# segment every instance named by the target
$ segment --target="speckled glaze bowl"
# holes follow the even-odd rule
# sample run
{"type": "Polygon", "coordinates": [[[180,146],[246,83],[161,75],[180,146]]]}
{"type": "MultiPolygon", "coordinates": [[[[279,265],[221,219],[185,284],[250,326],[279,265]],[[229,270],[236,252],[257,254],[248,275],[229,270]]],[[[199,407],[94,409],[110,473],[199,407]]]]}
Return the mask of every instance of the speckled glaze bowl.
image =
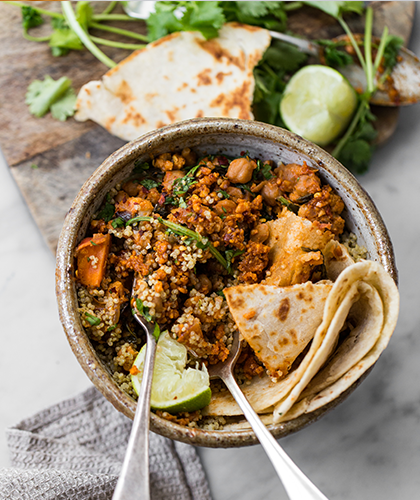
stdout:
{"type": "MultiPolygon", "coordinates": [[[[218,118],[203,118],[185,121],[149,133],[127,144],[107,158],[82,187],[66,217],[59,241],[57,253],[56,288],[60,318],[72,349],[79,362],[95,386],[117,409],[130,418],[134,417],[136,402],[119,388],[96,354],[81,323],[77,310],[77,299],[74,276],[74,249],[84,236],[92,215],[97,211],[107,192],[114,186],[129,176],[136,160],[147,161],[153,156],[191,146],[199,154],[226,154],[232,156],[246,150],[251,156],[278,161],[299,163],[306,161],[309,166],[318,168],[322,178],[334,188],[344,201],[347,227],[356,234],[359,244],[367,247],[369,259],[380,262],[396,281],[397,275],[392,246],[385,225],[373,202],[354,177],[335,159],[319,147],[286,130],[258,122],[218,118]]],[[[213,447],[234,447],[255,444],[257,440],[252,430],[209,431],[181,426],[151,414],[151,430],[167,437],[195,445],[213,447]]],[[[345,399],[363,379],[367,373],[334,401],[312,413],[305,414],[293,420],[268,427],[276,437],[280,438],[297,431],[317,420],[345,399]]]]}

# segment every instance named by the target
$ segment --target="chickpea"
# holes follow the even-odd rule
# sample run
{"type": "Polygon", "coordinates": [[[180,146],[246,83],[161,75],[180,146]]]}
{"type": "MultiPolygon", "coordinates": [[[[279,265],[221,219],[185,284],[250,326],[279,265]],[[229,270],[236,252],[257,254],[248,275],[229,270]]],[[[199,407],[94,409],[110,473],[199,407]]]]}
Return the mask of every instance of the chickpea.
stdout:
{"type": "Polygon", "coordinates": [[[186,174],[184,171],[180,170],[171,170],[173,171],[168,171],[166,172],[162,183],[164,188],[168,193],[172,188],[173,184],[176,179],[184,177],[186,174]]]}
{"type": "Polygon", "coordinates": [[[129,181],[123,185],[122,188],[129,196],[134,197],[138,195],[139,192],[139,188],[142,186],[137,182],[133,181],[129,181]]]}
{"type": "Polygon", "coordinates": [[[245,158],[237,158],[231,162],[228,168],[226,176],[231,182],[238,183],[245,183],[249,182],[252,178],[253,171],[256,167],[256,163],[245,158]]]}
{"type": "Polygon", "coordinates": [[[251,232],[250,239],[250,240],[255,242],[258,243],[263,243],[268,239],[269,235],[269,229],[266,223],[257,225],[251,232]]]}
{"type": "Polygon", "coordinates": [[[206,295],[210,293],[212,290],[212,285],[211,281],[206,275],[202,274],[198,276],[199,283],[198,288],[200,292],[206,295]]]}
{"type": "Polygon", "coordinates": [[[276,200],[280,195],[281,194],[275,178],[274,178],[265,183],[260,193],[267,204],[271,206],[275,206],[277,202],[276,200]]]}
{"type": "Polygon", "coordinates": [[[241,189],[231,186],[225,189],[231,199],[236,200],[242,198],[243,196],[241,189]]]}
{"type": "Polygon", "coordinates": [[[178,170],[182,169],[186,162],[185,158],[178,154],[174,154],[172,157],[172,161],[175,169],[178,170]]]}
{"type": "Polygon", "coordinates": [[[186,165],[187,166],[192,166],[196,164],[196,154],[189,148],[184,148],[181,153],[181,156],[185,159],[186,165]]]}
{"type": "Polygon", "coordinates": [[[123,202],[124,203],[129,197],[127,193],[123,190],[120,190],[116,196],[115,195],[115,199],[114,197],[115,203],[119,203],[123,202]]]}
{"type": "Polygon", "coordinates": [[[214,209],[216,213],[220,216],[221,215],[226,215],[230,213],[234,213],[237,206],[235,202],[229,199],[225,199],[220,201],[215,205],[214,209]]]}

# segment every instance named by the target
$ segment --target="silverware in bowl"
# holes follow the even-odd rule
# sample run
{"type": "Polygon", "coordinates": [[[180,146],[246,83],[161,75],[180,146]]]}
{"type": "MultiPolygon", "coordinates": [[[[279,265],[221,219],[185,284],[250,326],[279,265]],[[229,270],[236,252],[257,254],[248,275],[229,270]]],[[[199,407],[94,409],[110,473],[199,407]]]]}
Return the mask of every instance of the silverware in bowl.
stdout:
{"type": "MultiPolygon", "coordinates": [[[[213,153],[231,156],[247,150],[252,157],[268,158],[286,163],[306,161],[308,165],[319,169],[320,176],[341,196],[346,208],[344,214],[348,230],[357,236],[359,244],[367,249],[369,259],[380,262],[387,272],[395,279],[397,275],[392,246],[385,225],[373,202],[351,173],[336,160],[321,148],[284,129],[257,122],[222,118],[201,118],[181,122],[149,133],[127,144],[107,158],[82,187],[66,217],[57,250],[56,289],[61,321],[71,346],[79,362],[93,383],[116,408],[130,418],[134,418],[137,402],[119,387],[98,356],[83,327],[79,316],[74,274],[74,255],[76,246],[85,235],[90,220],[111,188],[130,176],[136,160],[143,162],[162,153],[191,147],[200,155],[213,153]]],[[[159,417],[152,412],[150,424],[151,430],[167,437],[200,446],[217,447],[233,447],[254,444],[259,442],[251,429],[213,431],[179,425],[159,417]]],[[[313,412],[304,414],[290,421],[268,426],[274,437],[279,438],[300,430],[318,419],[348,397],[368,372],[336,399],[313,412]]]]}

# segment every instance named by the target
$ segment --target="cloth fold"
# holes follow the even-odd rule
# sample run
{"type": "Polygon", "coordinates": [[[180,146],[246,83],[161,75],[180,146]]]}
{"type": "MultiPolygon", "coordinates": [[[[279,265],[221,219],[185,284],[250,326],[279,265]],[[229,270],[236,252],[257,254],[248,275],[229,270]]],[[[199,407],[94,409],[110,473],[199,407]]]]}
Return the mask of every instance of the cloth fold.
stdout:
{"type": "MultiPolygon", "coordinates": [[[[132,422],[118,411],[93,387],[75,397],[64,401],[38,413],[7,430],[7,436],[12,468],[0,470],[0,499],[57,500],[102,500],[111,499],[126,450],[132,422]]],[[[150,467],[151,499],[156,500],[211,500],[208,484],[200,460],[194,447],[150,433],[150,467]]]]}

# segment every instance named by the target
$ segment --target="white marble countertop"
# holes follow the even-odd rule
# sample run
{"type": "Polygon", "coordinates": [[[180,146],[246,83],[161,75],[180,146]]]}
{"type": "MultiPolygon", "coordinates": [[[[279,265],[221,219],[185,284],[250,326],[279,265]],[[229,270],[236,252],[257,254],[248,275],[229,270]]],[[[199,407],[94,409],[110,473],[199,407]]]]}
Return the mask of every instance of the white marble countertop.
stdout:
{"type": "MultiPolygon", "coordinates": [[[[420,252],[420,225],[418,213],[420,194],[420,103],[402,110],[397,131],[389,143],[376,152],[369,173],[358,178],[375,202],[385,221],[394,244],[399,272],[401,307],[398,325],[390,344],[369,376],[347,400],[321,420],[296,434],[281,440],[281,444],[296,463],[331,500],[356,499],[360,500],[385,499],[411,500],[420,496],[420,361],[420,277],[418,259],[420,252]]],[[[0,468],[9,466],[4,428],[60,400],[70,397],[90,386],[89,381],[73,356],[59,322],[54,292],[54,258],[47,247],[9,172],[4,160],[0,158],[0,228],[0,283],[2,348],[0,352],[0,468]]],[[[272,467],[260,446],[237,449],[199,449],[209,479],[214,500],[287,499],[286,495],[272,467]]],[[[418,8],[410,48],[420,55],[420,13],[418,8]]]]}

